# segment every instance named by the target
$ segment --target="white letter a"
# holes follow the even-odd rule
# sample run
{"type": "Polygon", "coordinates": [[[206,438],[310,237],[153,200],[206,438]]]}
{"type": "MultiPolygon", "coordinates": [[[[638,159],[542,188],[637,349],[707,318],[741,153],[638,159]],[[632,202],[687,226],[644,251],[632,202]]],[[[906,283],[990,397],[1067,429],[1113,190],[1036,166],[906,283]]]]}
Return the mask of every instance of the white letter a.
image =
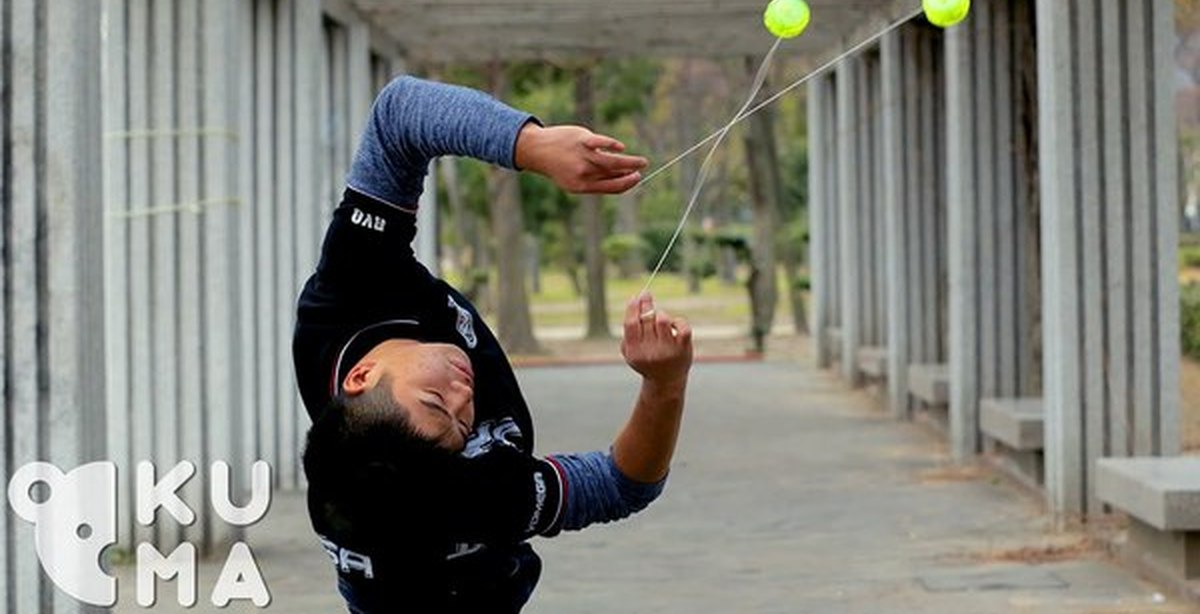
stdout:
{"type": "Polygon", "coordinates": [[[255,606],[263,608],[270,604],[271,597],[249,547],[244,542],[238,542],[233,545],[210,598],[214,606],[225,608],[232,599],[243,599],[252,601],[255,606]]]}

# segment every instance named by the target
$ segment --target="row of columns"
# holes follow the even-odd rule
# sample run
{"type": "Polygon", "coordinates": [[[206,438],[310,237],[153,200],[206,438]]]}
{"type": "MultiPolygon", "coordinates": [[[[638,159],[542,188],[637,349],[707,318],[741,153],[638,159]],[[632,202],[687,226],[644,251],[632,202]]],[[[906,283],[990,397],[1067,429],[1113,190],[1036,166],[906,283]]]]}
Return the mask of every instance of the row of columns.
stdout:
{"type": "MultiPolygon", "coordinates": [[[[371,31],[344,2],[313,0],[104,0],[97,2],[4,0],[0,6],[0,192],[0,340],[0,397],[4,400],[0,447],[0,471],[5,484],[16,469],[32,461],[47,461],[67,471],[92,460],[117,464],[117,548],[131,553],[137,543],[151,542],[164,553],[186,540],[205,553],[236,538],[236,530],[215,516],[208,502],[211,462],[232,464],[236,501],[246,502],[251,461],[269,461],[277,488],[302,487],[299,457],[307,424],[294,379],[290,349],[296,296],[311,270],[374,93],[400,67],[396,48],[371,31]],[[179,492],[198,520],[184,527],[162,512],[150,528],[134,522],[135,464],[153,460],[160,476],[180,461],[191,461],[199,471],[179,492]]],[[[0,515],[0,608],[16,612],[76,612],[80,604],[57,589],[40,569],[31,527],[6,507],[0,515]]]]}
{"type": "Polygon", "coordinates": [[[953,457],[965,461],[981,451],[980,402],[985,399],[1043,398],[1046,426],[1046,489],[1055,510],[1068,514],[1101,513],[1092,475],[1098,457],[1178,453],[1178,291],[1176,273],[1176,139],[1171,77],[1172,5],[1154,0],[987,0],[976,3],[966,22],[942,32],[919,19],[888,32],[875,47],[841,61],[835,70],[809,82],[814,345],[817,363],[825,368],[840,354],[839,370],[851,384],[859,380],[858,350],[871,345],[887,345],[887,402],[895,416],[907,416],[914,403],[907,378],[911,366],[937,362],[949,371],[948,436],[953,457]],[[880,317],[880,282],[885,329],[874,329],[880,317]]]}

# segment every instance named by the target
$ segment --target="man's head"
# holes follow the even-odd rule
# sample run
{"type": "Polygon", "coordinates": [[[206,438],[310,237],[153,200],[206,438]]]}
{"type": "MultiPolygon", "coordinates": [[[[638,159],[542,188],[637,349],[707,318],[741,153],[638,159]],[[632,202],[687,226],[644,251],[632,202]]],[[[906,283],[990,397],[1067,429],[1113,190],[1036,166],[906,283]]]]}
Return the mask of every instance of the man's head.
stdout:
{"type": "Polygon", "coordinates": [[[340,393],[335,401],[344,404],[347,411],[355,411],[361,404],[379,412],[380,405],[396,413],[396,419],[404,421],[415,435],[440,447],[461,452],[474,425],[474,375],[469,357],[458,347],[447,344],[422,343],[410,340],[392,339],[379,344],[352,367],[341,383],[340,393]]]}

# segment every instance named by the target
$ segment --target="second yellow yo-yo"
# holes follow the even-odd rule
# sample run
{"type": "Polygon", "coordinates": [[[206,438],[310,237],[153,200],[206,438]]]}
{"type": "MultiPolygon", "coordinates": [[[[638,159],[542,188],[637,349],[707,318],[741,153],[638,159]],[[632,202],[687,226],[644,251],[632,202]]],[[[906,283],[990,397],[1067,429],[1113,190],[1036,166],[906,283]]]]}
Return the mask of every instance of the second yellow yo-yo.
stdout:
{"type": "Polygon", "coordinates": [[[965,19],[970,9],[970,0],[923,0],[923,7],[927,20],[932,24],[944,28],[953,26],[965,19]]]}
{"type": "Polygon", "coordinates": [[[773,35],[783,38],[793,38],[801,34],[809,24],[811,14],[808,4],[803,0],[771,0],[764,13],[763,20],[766,27],[773,35]]]}

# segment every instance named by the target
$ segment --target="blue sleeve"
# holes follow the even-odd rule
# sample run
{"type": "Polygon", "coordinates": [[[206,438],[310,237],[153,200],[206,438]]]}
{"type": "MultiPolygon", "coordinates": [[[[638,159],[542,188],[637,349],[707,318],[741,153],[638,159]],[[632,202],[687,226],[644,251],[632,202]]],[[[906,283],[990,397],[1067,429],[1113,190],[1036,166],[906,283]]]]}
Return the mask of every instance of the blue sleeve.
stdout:
{"type": "Polygon", "coordinates": [[[389,83],[380,93],[374,103],[347,178],[348,187],[389,204],[406,209],[415,209],[422,191],[430,160],[439,156],[450,155],[470,157],[511,169],[515,168],[515,149],[518,133],[527,122],[536,120],[532,115],[514,109],[481,92],[467,88],[402,76],[389,83]]]}
{"type": "Polygon", "coordinates": [[[661,494],[667,479],[654,483],[643,483],[631,480],[618,469],[609,453],[596,451],[584,454],[553,455],[547,458],[563,473],[565,501],[561,521],[557,528],[563,530],[578,530],[594,523],[604,523],[622,519],[642,510],[661,494]]]}

